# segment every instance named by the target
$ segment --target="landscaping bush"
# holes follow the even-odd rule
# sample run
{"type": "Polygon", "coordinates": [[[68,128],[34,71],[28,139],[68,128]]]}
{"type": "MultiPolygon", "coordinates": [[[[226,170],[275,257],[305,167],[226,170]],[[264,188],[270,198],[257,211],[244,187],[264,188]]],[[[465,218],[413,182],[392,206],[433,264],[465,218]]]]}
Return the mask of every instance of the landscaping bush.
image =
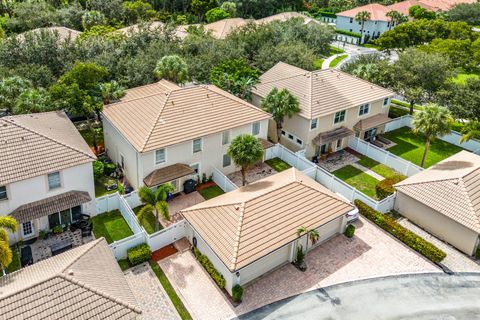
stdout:
{"type": "Polygon", "coordinates": [[[206,255],[201,254],[201,252],[196,248],[193,250],[195,257],[202,265],[216,283],[222,289],[224,288],[226,283],[224,278],[223,275],[218,272],[213,265],[206,255]]]}
{"type": "Polygon", "coordinates": [[[296,258],[295,262],[298,264],[302,264],[304,262],[305,256],[305,252],[303,251],[303,247],[301,244],[298,248],[297,246],[296,258]]]}
{"type": "Polygon", "coordinates": [[[388,117],[393,119],[401,117],[409,114],[409,110],[391,105],[389,109],[389,112],[388,117]]]}
{"type": "Polygon", "coordinates": [[[337,18],[337,15],[335,13],[323,11],[319,11],[318,14],[321,16],[333,18],[337,18]]]}
{"type": "Polygon", "coordinates": [[[149,260],[151,256],[151,250],[148,244],[144,243],[137,246],[131,248],[127,250],[127,258],[130,263],[131,266],[134,266],[149,260]]]}
{"type": "Polygon", "coordinates": [[[352,238],[355,232],[355,226],[351,224],[349,224],[346,228],[345,233],[344,233],[347,238],[352,238]]]}
{"type": "Polygon", "coordinates": [[[404,227],[398,223],[391,217],[375,210],[356,198],[355,203],[361,214],[373,222],[381,228],[388,232],[411,248],[424,256],[428,259],[435,263],[439,263],[446,257],[446,253],[427,241],[404,227]]]}
{"type": "Polygon", "coordinates": [[[344,30],[336,29],[336,33],[345,35],[354,37],[359,38],[361,38],[361,34],[357,33],[344,30]]]}
{"type": "Polygon", "coordinates": [[[232,297],[235,302],[241,302],[242,300],[243,292],[243,288],[238,284],[232,288],[232,297]]]}
{"type": "Polygon", "coordinates": [[[104,163],[104,175],[109,176],[115,171],[116,167],[117,166],[113,163],[104,163]]]}
{"type": "Polygon", "coordinates": [[[104,163],[100,161],[94,161],[93,163],[93,167],[94,177],[95,179],[99,179],[103,176],[104,172],[104,163]]]}
{"type": "Polygon", "coordinates": [[[381,181],[377,184],[375,188],[376,190],[376,194],[379,200],[383,199],[391,195],[395,192],[395,188],[392,186],[406,179],[406,176],[399,174],[395,174],[393,177],[385,179],[381,181]]]}

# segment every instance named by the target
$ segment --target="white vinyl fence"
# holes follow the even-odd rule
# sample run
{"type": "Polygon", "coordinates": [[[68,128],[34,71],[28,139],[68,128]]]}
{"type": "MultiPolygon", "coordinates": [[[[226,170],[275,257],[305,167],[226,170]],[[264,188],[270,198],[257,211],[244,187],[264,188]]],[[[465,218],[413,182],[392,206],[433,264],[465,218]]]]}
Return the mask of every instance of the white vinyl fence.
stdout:
{"type": "Polygon", "coordinates": [[[166,246],[186,236],[186,221],[182,220],[166,228],[146,236],[146,241],[150,248],[154,251],[166,246]]]}
{"type": "MultiPolygon", "coordinates": [[[[438,138],[440,139],[470,151],[477,154],[480,154],[480,140],[474,139],[464,142],[460,142],[462,136],[463,135],[455,131],[451,131],[450,134],[438,138]]],[[[412,121],[413,117],[410,115],[406,115],[395,119],[385,125],[385,132],[392,131],[406,126],[412,128],[412,121]]]]}
{"type": "Polygon", "coordinates": [[[352,149],[374,160],[387,166],[404,175],[409,177],[422,171],[424,169],[383,149],[375,146],[370,143],[360,139],[352,136],[348,140],[348,146],[352,149]]]}
{"type": "Polygon", "coordinates": [[[213,181],[225,192],[229,192],[239,188],[239,187],[235,184],[219,170],[217,168],[213,168],[213,181]]]}

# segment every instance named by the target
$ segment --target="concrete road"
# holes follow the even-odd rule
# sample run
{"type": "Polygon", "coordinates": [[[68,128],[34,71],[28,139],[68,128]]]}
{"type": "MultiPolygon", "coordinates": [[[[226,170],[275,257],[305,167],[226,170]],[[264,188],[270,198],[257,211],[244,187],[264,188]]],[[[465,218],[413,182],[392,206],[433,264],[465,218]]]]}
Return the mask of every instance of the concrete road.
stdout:
{"type": "Polygon", "coordinates": [[[419,320],[469,320],[480,319],[480,273],[472,274],[465,273],[453,275],[439,274],[424,274],[396,276],[358,281],[328,287],[312,291],[265,306],[239,317],[242,320],[273,319],[280,320],[302,319],[322,319],[335,320],[339,319],[398,320],[414,319],[419,320]]]}

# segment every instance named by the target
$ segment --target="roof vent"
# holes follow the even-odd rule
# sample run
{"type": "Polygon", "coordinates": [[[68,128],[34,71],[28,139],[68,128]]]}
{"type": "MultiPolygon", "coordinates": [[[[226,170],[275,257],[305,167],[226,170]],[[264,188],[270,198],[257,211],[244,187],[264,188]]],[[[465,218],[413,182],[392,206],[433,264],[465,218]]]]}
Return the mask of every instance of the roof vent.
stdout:
{"type": "Polygon", "coordinates": [[[238,210],[236,211],[240,210],[240,206],[239,205],[236,205],[234,206],[235,210],[238,210]]]}
{"type": "Polygon", "coordinates": [[[74,274],[74,272],[71,268],[69,271],[68,269],[68,274],[69,276],[73,276],[74,274]]]}

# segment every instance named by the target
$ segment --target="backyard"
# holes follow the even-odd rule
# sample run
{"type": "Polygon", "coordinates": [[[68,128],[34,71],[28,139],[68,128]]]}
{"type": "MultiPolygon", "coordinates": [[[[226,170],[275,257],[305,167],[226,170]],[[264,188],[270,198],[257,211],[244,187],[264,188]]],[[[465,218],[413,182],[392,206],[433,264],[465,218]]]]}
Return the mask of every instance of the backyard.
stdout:
{"type": "Polygon", "coordinates": [[[348,165],[332,172],[332,174],[363,193],[368,196],[374,199],[377,199],[375,188],[379,181],[370,175],[355,167],[351,165],[348,165]]]}
{"type": "Polygon", "coordinates": [[[105,237],[106,241],[109,243],[111,243],[133,235],[133,233],[125,220],[118,209],[95,216],[92,219],[93,227],[93,231],[95,238],[105,237]]]}
{"type": "MultiPolygon", "coordinates": [[[[143,208],[143,206],[139,206],[133,209],[133,210],[139,222],[143,227],[148,234],[151,234],[155,232],[155,215],[152,213],[145,213],[141,220],[140,218],[139,220],[138,215],[139,211],[143,208]]],[[[159,230],[163,229],[163,227],[159,222],[159,230]]]]}
{"type": "Polygon", "coordinates": [[[205,188],[199,188],[198,191],[202,196],[205,200],[208,200],[218,196],[224,193],[224,192],[220,187],[216,185],[212,185],[205,188]]]}
{"type": "Polygon", "coordinates": [[[280,172],[288,169],[292,167],[289,164],[277,157],[265,161],[266,165],[267,164],[275,170],[275,171],[280,172]]]}
{"type": "MultiPolygon", "coordinates": [[[[420,165],[425,145],[425,137],[420,134],[414,134],[410,127],[403,127],[384,134],[384,137],[394,142],[396,145],[389,148],[388,151],[396,155],[417,165],[420,165]]],[[[425,168],[427,168],[457,153],[462,150],[462,148],[436,138],[430,146],[425,163],[425,168]]]]}

